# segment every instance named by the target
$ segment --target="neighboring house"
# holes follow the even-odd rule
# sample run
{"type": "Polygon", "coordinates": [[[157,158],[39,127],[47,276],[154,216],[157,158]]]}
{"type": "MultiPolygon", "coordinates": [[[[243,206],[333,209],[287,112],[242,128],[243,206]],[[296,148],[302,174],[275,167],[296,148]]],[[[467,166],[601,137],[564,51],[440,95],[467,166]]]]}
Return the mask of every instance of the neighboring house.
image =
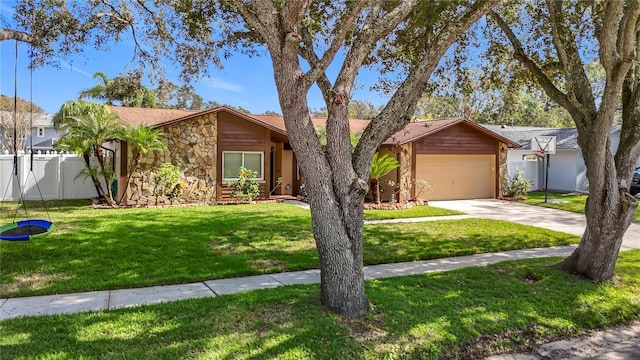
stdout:
{"type": "MultiPolygon", "coordinates": [[[[167,151],[160,154],[149,154],[141,160],[142,171],[134,175],[126,197],[129,203],[142,204],[166,201],[155,197],[155,182],[153,174],[162,162],[168,162],[181,167],[187,181],[183,196],[192,199],[224,200],[229,198],[231,191],[228,182],[235,180],[240,165],[257,171],[261,197],[265,197],[275,187],[275,194],[296,195],[303,180],[297,165],[295,155],[289,143],[282,116],[249,115],[223,107],[198,112],[190,111],[111,107],[124,124],[136,125],[143,123],[162,130],[166,137],[167,151]],[[283,180],[281,186],[276,186],[279,176],[283,180]]],[[[430,199],[494,198],[501,196],[507,173],[507,147],[518,147],[518,144],[481,126],[464,119],[447,119],[412,123],[386,141],[380,151],[390,153],[399,160],[401,167],[386,178],[400,184],[401,201],[415,197],[414,179],[424,179],[430,182],[434,192],[423,197],[430,199]]],[[[126,170],[131,158],[131,151],[123,142],[116,149],[121,192],[126,179],[126,170]]],[[[351,120],[352,132],[360,132],[368,125],[367,120],[351,120]]],[[[322,126],[324,119],[313,119],[314,124],[322,126]]]]}
{"type": "Polygon", "coordinates": [[[546,158],[535,153],[532,149],[531,142],[533,138],[541,136],[556,136],[556,153],[549,155],[548,189],[556,191],[565,191],[569,192],[580,191],[586,191],[588,183],[586,176],[586,170],[580,149],[577,142],[577,129],[556,129],[550,128],[489,125],[482,125],[521,145],[520,149],[509,149],[507,158],[510,177],[515,174],[516,169],[521,169],[525,177],[532,182],[531,190],[541,190],[545,188],[546,158]]]}
{"type": "MultiPolygon", "coordinates": [[[[509,175],[513,175],[517,169],[521,169],[527,179],[532,182],[532,190],[541,190],[545,189],[546,163],[546,158],[539,155],[532,151],[531,143],[533,138],[540,136],[556,136],[556,153],[549,155],[548,189],[554,191],[577,192],[588,192],[588,181],[586,175],[586,168],[581,150],[578,144],[578,134],[576,128],[566,128],[562,129],[550,128],[510,126],[498,125],[483,125],[484,127],[496,132],[509,139],[520,144],[521,148],[508,149],[508,159],[509,175]]],[[[612,128],[610,139],[612,153],[616,152],[618,147],[620,132],[620,126],[612,128]]],[[[640,166],[640,158],[637,165],[640,166]]]]}
{"type": "Polygon", "coordinates": [[[48,151],[52,151],[55,143],[63,134],[53,126],[53,120],[54,114],[45,114],[34,121],[30,138],[27,140],[26,145],[28,149],[33,141],[33,149],[35,153],[40,152],[44,153],[48,151]]]}
{"type": "MultiPolygon", "coordinates": [[[[34,118],[31,130],[31,132],[24,143],[26,149],[28,152],[33,141],[33,149],[36,154],[39,151],[43,153],[53,150],[53,145],[62,134],[53,126],[53,118],[54,114],[34,114],[34,118]]],[[[13,152],[13,149],[3,149],[3,152],[13,152]]],[[[0,133],[4,133],[4,130],[0,124],[0,133]]]]}
{"type": "MultiPolygon", "coordinates": [[[[619,146],[620,141],[621,127],[620,125],[617,125],[612,128],[610,135],[611,150],[614,155],[616,153],[619,146]]],[[[636,167],[640,167],[640,157],[636,162],[636,167]]]]}

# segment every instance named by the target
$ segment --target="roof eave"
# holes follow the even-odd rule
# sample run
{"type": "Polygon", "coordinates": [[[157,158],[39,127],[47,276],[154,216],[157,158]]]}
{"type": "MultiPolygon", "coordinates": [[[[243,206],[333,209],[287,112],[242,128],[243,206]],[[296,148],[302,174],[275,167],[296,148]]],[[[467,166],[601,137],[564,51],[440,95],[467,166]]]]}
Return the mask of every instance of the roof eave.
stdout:
{"type": "Polygon", "coordinates": [[[187,115],[179,118],[166,121],[153,125],[153,128],[159,128],[165,126],[171,125],[179,122],[218,112],[223,111],[239,117],[243,119],[264,127],[268,129],[276,132],[285,136],[287,136],[286,131],[278,128],[253,117],[244,113],[234,110],[224,106],[220,106],[211,109],[187,115]]]}

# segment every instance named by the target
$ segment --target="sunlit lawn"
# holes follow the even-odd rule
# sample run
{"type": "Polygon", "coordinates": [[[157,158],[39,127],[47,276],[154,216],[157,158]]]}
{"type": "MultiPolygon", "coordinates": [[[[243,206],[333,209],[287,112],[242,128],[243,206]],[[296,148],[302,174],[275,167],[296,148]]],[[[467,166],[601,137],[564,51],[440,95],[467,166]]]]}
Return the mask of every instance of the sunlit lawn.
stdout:
{"type": "MultiPolygon", "coordinates": [[[[572,193],[547,193],[547,202],[545,203],[545,192],[532,192],[528,194],[528,199],[522,202],[533,205],[565,210],[578,213],[584,213],[584,209],[587,195],[572,193]]],[[[640,207],[638,207],[635,212],[633,222],[640,223],[640,207]]]]}
{"type": "Polygon", "coordinates": [[[460,215],[464,213],[458,211],[445,209],[431,206],[415,206],[409,209],[399,210],[364,210],[364,219],[371,220],[397,219],[404,218],[414,218],[438,216],[460,215]]]}
{"type": "Polygon", "coordinates": [[[525,351],[542,342],[579,334],[589,329],[610,327],[640,318],[640,250],[620,253],[615,281],[600,283],[585,281],[549,267],[560,259],[553,258],[505,262],[485,267],[460,269],[455,271],[368,281],[366,291],[373,305],[373,311],[362,319],[347,321],[329,313],[319,305],[319,285],[300,285],[106,312],[16,319],[0,322],[0,353],[3,359],[330,359],[428,359],[452,358],[479,359],[491,354],[516,350],[525,351]]]}
{"type": "MultiPolygon", "coordinates": [[[[0,273],[0,297],[10,297],[171,284],[314,268],[318,268],[318,258],[311,230],[309,211],[292,205],[270,204],[97,210],[73,202],[50,203],[50,215],[56,226],[56,232],[27,242],[0,242],[2,269],[0,273]]],[[[580,241],[577,237],[542,229],[493,220],[469,219],[403,224],[365,225],[364,262],[371,264],[439,258],[515,249],[571,244],[580,241]]],[[[4,224],[13,212],[2,211],[0,222],[4,224]]],[[[28,211],[31,216],[45,216],[34,207],[28,211]]]]}

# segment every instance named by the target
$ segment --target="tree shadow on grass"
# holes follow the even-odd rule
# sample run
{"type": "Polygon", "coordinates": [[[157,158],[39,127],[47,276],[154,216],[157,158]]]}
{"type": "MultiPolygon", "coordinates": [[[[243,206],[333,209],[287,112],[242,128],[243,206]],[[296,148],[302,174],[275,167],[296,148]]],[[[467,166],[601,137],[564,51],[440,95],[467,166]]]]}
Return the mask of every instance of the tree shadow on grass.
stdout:
{"type": "MultiPolygon", "coordinates": [[[[601,284],[585,280],[549,267],[560,258],[548,258],[514,262],[510,261],[480,268],[466,268],[451,272],[372,281],[368,283],[367,294],[376,307],[378,321],[384,323],[388,336],[377,344],[371,344],[381,358],[389,354],[383,344],[393,344],[408,358],[447,358],[476,359],[503,352],[530,350],[542,340],[551,340],[574,335],[588,329],[619,325],[640,317],[640,303],[633,299],[633,293],[638,292],[638,282],[627,281],[625,285],[613,283],[601,284]]],[[[640,263],[627,259],[622,261],[618,269],[623,274],[640,273],[640,263]]]]}
{"type": "Polygon", "coordinates": [[[5,337],[0,340],[3,357],[43,358],[64,354],[66,358],[113,358],[158,359],[208,358],[217,359],[267,359],[280,358],[303,359],[359,359],[357,345],[334,315],[327,314],[318,303],[318,286],[295,286],[233,295],[210,299],[200,299],[110,312],[13,320],[3,323],[5,337]]]}
{"type": "Polygon", "coordinates": [[[423,223],[378,225],[365,228],[364,254],[365,264],[377,264],[387,262],[393,262],[436,259],[441,258],[463,256],[491,252],[574,244],[579,242],[579,238],[571,235],[533,227],[492,220],[480,219],[465,219],[423,223]]]}
{"type": "Polygon", "coordinates": [[[27,244],[2,244],[3,271],[0,275],[2,296],[26,295],[133,287],[187,282],[274,272],[317,268],[318,262],[309,217],[276,210],[245,207],[218,209],[214,207],[196,208],[150,209],[119,209],[104,211],[95,216],[79,217],[74,221],[60,224],[64,228],[70,223],[79,231],[57,231],[39,241],[32,241],[27,244]],[[58,274],[58,280],[38,289],[24,289],[18,293],[7,290],[8,286],[15,288],[16,276],[58,274]]]}
{"type": "Polygon", "coordinates": [[[485,267],[367,282],[367,292],[375,307],[369,315],[354,321],[346,321],[324,310],[318,300],[319,285],[297,285],[230,295],[99,313],[17,319],[2,322],[0,345],[3,357],[45,358],[55,356],[69,358],[119,358],[154,359],[167,358],[263,359],[282,358],[310,359],[412,358],[429,359],[445,358],[476,359],[493,353],[529,347],[541,340],[576,334],[585,329],[618,324],[639,317],[640,305],[632,298],[638,291],[638,282],[627,283],[626,279],[640,272],[640,251],[622,255],[618,271],[625,282],[600,284],[589,282],[547,267],[558,259],[541,259],[502,263],[485,267]]]}

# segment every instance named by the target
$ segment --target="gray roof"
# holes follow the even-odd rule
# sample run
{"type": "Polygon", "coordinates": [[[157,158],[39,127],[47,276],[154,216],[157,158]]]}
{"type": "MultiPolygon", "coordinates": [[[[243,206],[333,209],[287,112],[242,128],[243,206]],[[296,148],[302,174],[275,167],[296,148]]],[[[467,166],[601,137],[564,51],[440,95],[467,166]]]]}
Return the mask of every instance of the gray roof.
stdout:
{"type": "Polygon", "coordinates": [[[483,124],[483,126],[492,131],[496,132],[505,137],[521,145],[523,149],[531,149],[531,139],[538,136],[556,136],[556,149],[577,149],[579,148],[577,140],[578,136],[576,128],[553,128],[531,127],[492,125],[483,124]]]}
{"type": "Polygon", "coordinates": [[[53,148],[54,142],[55,144],[56,139],[52,138],[51,138],[35,144],[33,146],[34,149],[48,149],[53,148]]]}

